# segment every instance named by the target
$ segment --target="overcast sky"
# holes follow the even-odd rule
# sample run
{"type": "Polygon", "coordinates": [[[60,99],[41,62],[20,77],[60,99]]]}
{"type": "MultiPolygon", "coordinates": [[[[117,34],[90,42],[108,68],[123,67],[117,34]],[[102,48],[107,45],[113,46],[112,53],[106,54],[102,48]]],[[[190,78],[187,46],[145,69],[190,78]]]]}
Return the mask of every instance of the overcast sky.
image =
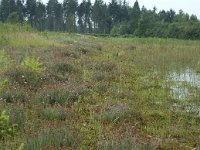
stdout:
{"type": "MultiPolygon", "coordinates": [[[[155,5],[158,10],[167,10],[171,9],[171,8],[177,12],[181,9],[185,12],[189,13],[191,16],[191,14],[195,14],[199,19],[200,17],[200,0],[138,0],[141,8],[144,5],[146,8],[151,9],[152,9],[155,5]]],[[[131,7],[134,4],[135,0],[127,0],[127,1],[131,7]]],[[[45,3],[47,3],[48,0],[41,0],[45,3]]],[[[103,0],[108,3],[112,0],[103,0]]],[[[63,0],[58,0],[59,2],[63,2],[63,0]]],[[[95,0],[91,0],[92,4],[95,0]]],[[[79,4],[81,1],[83,0],[79,0],[79,4]]]]}

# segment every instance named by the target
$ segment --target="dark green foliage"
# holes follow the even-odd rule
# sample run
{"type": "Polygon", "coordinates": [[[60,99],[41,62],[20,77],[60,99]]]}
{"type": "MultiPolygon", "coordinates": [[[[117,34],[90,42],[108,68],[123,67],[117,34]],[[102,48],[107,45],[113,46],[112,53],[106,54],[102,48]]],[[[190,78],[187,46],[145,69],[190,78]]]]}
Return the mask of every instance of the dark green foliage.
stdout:
{"type": "Polygon", "coordinates": [[[5,21],[13,23],[23,22],[28,18],[28,22],[31,26],[36,28],[40,31],[48,30],[51,31],[66,31],[72,33],[78,32],[81,33],[92,33],[104,35],[105,34],[111,34],[111,36],[116,36],[123,35],[123,37],[130,37],[130,35],[134,36],[143,37],[157,37],[168,38],[191,39],[200,39],[200,22],[197,16],[185,13],[181,10],[177,13],[171,9],[168,11],[162,10],[158,12],[155,7],[151,10],[146,9],[144,6],[141,9],[138,1],[136,1],[132,7],[128,5],[126,0],[120,1],[115,0],[111,0],[109,4],[105,4],[103,0],[95,0],[93,5],[90,0],[83,0],[79,4],[77,0],[64,0],[62,5],[58,0],[48,0],[46,5],[39,1],[33,0],[26,0],[25,3],[21,0],[2,0],[0,4],[0,21],[5,22],[5,21]]]}
{"type": "Polygon", "coordinates": [[[13,24],[19,23],[20,21],[20,20],[19,16],[17,12],[14,12],[10,14],[7,19],[6,22],[13,24]]]}
{"type": "Polygon", "coordinates": [[[63,8],[62,4],[61,4],[56,0],[49,0],[46,7],[47,11],[46,22],[47,20],[47,29],[51,31],[62,31],[63,29],[63,8]]]}
{"type": "Polygon", "coordinates": [[[25,15],[25,6],[23,5],[23,1],[21,0],[17,0],[16,3],[16,12],[17,12],[19,17],[19,21],[22,23],[23,22],[25,18],[24,19],[25,15]]]}
{"type": "Polygon", "coordinates": [[[44,31],[46,27],[45,25],[46,21],[46,8],[44,4],[39,1],[36,3],[36,11],[35,20],[35,24],[36,28],[40,31],[44,31]]]}
{"type": "Polygon", "coordinates": [[[78,5],[78,1],[76,0],[64,0],[63,5],[64,15],[64,19],[66,23],[66,30],[69,32],[76,32],[76,12],[78,5]]]}
{"type": "Polygon", "coordinates": [[[36,0],[27,0],[26,3],[26,13],[28,18],[28,22],[32,25],[30,26],[35,26],[35,22],[36,8],[36,0]]]}

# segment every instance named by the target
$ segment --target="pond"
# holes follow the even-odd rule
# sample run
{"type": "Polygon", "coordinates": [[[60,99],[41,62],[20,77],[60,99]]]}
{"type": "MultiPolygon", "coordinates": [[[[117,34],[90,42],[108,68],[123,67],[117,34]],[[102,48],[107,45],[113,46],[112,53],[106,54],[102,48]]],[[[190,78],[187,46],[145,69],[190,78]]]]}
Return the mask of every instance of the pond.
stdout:
{"type": "Polygon", "coordinates": [[[183,110],[187,112],[197,113],[197,114],[200,118],[200,107],[198,104],[199,102],[197,101],[199,96],[198,95],[198,94],[200,90],[200,74],[197,73],[191,69],[186,69],[186,70],[179,72],[173,71],[168,73],[166,80],[168,85],[170,89],[170,92],[175,102],[173,105],[175,108],[183,110]]]}

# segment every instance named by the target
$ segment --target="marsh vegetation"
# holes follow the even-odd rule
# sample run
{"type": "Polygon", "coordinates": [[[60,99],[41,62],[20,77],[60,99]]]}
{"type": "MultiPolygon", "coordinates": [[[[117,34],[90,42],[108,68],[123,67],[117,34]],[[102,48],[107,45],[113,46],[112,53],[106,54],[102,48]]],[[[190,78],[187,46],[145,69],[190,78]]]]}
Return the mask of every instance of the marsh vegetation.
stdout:
{"type": "Polygon", "coordinates": [[[98,37],[75,34],[59,33],[47,32],[43,33],[39,33],[25,27],[20,27],[8,25],[8,30],[0,30],[0,108],[1,114],[0,131],[0,149],[31,149],[35,150],[42,149],[151,149],[189,149],[198,148],[200,131],[200,104],[199,100],[200,96],[200,42],[196,41],[152,38],[124,38],[98,37]]]}

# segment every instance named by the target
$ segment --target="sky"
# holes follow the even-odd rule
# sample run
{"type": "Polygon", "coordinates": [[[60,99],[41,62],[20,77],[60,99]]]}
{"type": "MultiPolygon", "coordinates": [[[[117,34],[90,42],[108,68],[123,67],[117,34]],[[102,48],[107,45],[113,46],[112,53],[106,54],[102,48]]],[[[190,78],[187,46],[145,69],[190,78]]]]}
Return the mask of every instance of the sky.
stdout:
{"type": "MultiPolygon", "coordinates": [[[[172,9],[176,11],[177,12],[181,9],[185,12],[191,15],[191,14],[195,14],[199,19],[200,17],[200,0],[138,0],[140,7],[142,7],[144,5],[147,9],[151,9],[155,6],[159,12],[159,10],[167,10],[172,9]]],[[[133,6],[135,0],[127,0],[127,1],[129,4],[129,6],[133,6]]],[[[45,3],[47,3],[48,0],[41,0],[45,3]]],[[[103,0],[108,3],[112,0],[103,0]]],[[[63,2],[63,0],[58,0],[59,2],[63,2]]],[[[92,4],[95,0],[91,0],[92,4]]],[[[80,2],[83,0],[78,0],[80,4],[80,2]]]]}

